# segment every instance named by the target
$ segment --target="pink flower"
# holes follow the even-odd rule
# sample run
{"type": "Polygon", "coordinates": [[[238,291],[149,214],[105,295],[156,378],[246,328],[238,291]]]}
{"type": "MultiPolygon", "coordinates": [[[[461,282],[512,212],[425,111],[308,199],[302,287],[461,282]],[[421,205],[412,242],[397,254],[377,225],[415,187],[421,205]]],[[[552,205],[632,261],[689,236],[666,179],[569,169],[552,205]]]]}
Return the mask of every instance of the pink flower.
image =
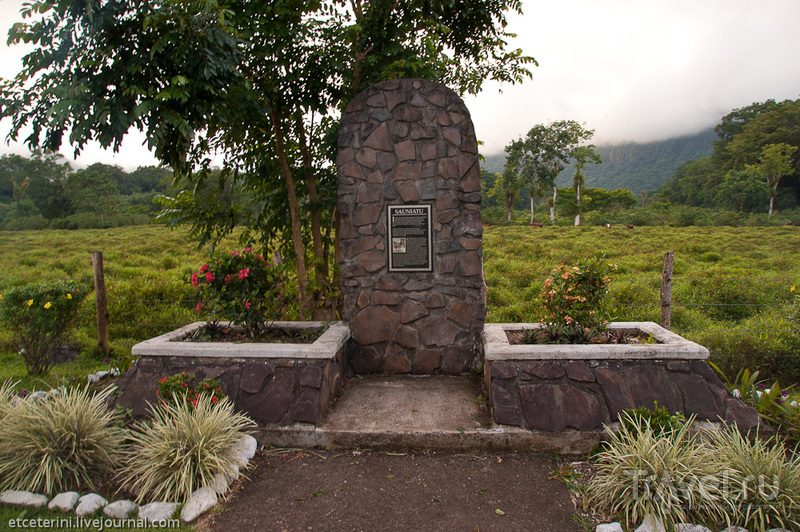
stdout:
{"type": "Polygon", "coordinates": [[[232,251],[231,254],[231,256],[236,256],[240,253],[237,251],[232,251]]]}
{"type": "Polygon", "coordinates": [[[202,303],[198,303],[194,309],[195,311],[200,312],[204,309],[204,307],[202,303]]]}
{"type": "Polygon", "coordinates": [[[252,247],[248,247],[246,248],[241,252],[246,253],[247,253],[251,252],[253,248],[252,247]]]}
{"type": "Polygon", "coordinates": [[[239,275],[239,279],[243,279],[247,277],[248,277],[250,269],[248,268],[246,269],[244,269],[240,270],[239,275]]]}
{"type": "Polygon", "coordinates": [[[215,278],[215,276],[211,273],[209,272],[208,274],[207,272],[205,278],[208,283],[211,283],[215,278]]]}
{"type": "Polygon", "coordinates": [[[191,283],[193,287],[197,287],[198,285],[198,273],[193,273],[192,277],[191,278],[191,283]]]}
{"type": "Polygon", "coordinates": [[[250,302],[246,302],[245,305],[248,310],[251,306],[251,303],[250,302]]]}
{"type": "Polygon", "coordinates": [[[208,264],[204,264],[200,269],[200,273],[205,273],[209,270],[209,266],[208,264]]]}

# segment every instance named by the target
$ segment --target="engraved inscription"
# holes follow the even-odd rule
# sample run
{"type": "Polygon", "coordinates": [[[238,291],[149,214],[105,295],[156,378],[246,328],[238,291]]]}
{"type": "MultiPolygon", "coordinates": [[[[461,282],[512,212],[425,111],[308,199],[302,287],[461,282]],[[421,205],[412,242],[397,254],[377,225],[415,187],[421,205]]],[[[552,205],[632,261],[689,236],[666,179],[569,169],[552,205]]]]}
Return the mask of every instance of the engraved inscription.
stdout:
{"type": "Polygon", "coordinates": [[[389,231],[389,271],[432,272],[432,260],[431,205],[389,205],[388,209],[389,231]]]}

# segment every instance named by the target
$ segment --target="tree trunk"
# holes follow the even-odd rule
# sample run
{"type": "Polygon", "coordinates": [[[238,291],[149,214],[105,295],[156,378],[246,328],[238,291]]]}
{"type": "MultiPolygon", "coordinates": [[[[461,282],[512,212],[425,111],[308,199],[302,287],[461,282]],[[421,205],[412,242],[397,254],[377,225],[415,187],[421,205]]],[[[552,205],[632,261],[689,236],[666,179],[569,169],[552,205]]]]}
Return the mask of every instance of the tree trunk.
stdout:
{"type": "Polygon", "coordinates": [[[557,197],[557,189],[555,185],[553,187],[553,192],[552,203],[549,203],[551,224],[554,226],[556,225],[555,208],[556,201],[557,197]]]}
{"type": "Polygon", "coordinates": [[[280,116],[274,107],[271,111],[271,118],[275,135],[276,150],[281,168],[286,184],[290,210],[293,246],[295,254],[295,267],[298,284],[298,295],[301,313],[306,314],[311,308],[311,302],[308,297],[307,291],[308,281],[305,258],[305,252],[302,239],[302,227],[299,215],[299,206],[294,182],[285,151],[283,134],[280,125],[280,116]]]}
{"type": "Polygon", "coordinates": [[[576,187],[576,208],[577,212],[574,221],[574,226],[580,226],[581,206],[581,187],[579,183],[576,187]]]}
{"type": "Polygon", "coordinates": [[[775,197],[777,194],[777,181],[774,187],[775,193],[770,195],[769,213],[769,217],[771,218],[774,208],[774,201],[775,197]]]}
{"type": "MultiPolygon", "coordinates": [[[[323,246],[319,211],[315,208],[311,208],[311,228],[315,262],[315,268],[314,277],[316,282],[328,281],[328,265],[323,259],[323,246]]],[[[297,129],[303,161],[304,171],[309,197],[309,201],[313,203],[317,198],[317,193],[313,168],[313,159],[307,144],[302,118],[297,120],[297,129]]]]}
{"type": "Polygon", "coordinates": [[[534,197],[532,194],[530,197],[530,209],[531,207],[530,223],[533,224],[534,222],[534,197]]]}

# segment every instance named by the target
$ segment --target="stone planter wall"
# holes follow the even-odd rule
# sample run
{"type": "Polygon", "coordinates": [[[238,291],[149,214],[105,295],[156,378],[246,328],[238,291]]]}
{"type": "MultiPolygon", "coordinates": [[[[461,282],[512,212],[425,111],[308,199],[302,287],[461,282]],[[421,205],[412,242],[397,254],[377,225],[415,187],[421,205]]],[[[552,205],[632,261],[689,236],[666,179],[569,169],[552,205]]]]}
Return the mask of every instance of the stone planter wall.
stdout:
{"type": "MultiPolygon", "coordinates": [[[[312,344],[241,344],[173,342],[169,340],[201,324],[193,324],[176,331],[134,346],[133,353],[140,356],[133,367],[117,383],[123,393],[116,403],[132,410],[135,416],[148,415],[149,405],[157,401],[157,392],[160,378],[184,372],[195,375],[199,380],[210,378],[219,380],[224,393],[231,399],[239,410],[245,412],[260,425],[278,424],[283,426],[297,422],[315,424],[319,422],[339,390],[346,370],[344,364],[344,350],[350,329],[340,324],[334,325],[312,344]]],[[[314,323],[297,322],[291,327],[302,328],[313,327],[314,323]]]]}
{"type": "Polygon", "coordinates": [[[724,385],[705,361],[709,351],[651,323],[637,324],[615,324],[619,328],[643,328],[668,341],[662,344],[646,345],[525,346],[509,344],[502,329],[536,328],[533,324],[511,324],[487,326],[484,341],[486,360],[484,369],[485,381],[495,422],[539,431],[600,430],[604,425],[617,420],[618,414],[626,409],[644,406],[652,409],[656,401],[671,412],[681,412],[686,416],[694,414],[700,420],[734,422],[743,430],[748,430],[760,423],[757,412],[732,396],[724,385]]]}

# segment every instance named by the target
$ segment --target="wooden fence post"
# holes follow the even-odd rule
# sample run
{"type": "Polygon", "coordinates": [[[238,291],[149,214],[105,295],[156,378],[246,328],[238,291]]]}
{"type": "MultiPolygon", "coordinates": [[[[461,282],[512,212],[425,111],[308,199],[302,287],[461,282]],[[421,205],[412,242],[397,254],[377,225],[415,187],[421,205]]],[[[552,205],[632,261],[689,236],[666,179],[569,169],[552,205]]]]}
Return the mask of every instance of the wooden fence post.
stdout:
{"type": "Polygon", "coordinates": [[[664,261],[661,290],[661,306],[660,325],[665,328],[669,329],[671,322],[672,279],[674,260],[674,252],[667,252],[664,256],[664,261]]]}
{"type": "Polygon", "coordinates": [[[102,354],[107,355],[109,350],[108,339],[108,320],[109,316],[107,308],[106,289],[103,265],[103,256],[101,251],[92,251],[92,261],[94,273],[94,282],[96,298],[96,315],[98,342],[99,348],[102,354]]]}

